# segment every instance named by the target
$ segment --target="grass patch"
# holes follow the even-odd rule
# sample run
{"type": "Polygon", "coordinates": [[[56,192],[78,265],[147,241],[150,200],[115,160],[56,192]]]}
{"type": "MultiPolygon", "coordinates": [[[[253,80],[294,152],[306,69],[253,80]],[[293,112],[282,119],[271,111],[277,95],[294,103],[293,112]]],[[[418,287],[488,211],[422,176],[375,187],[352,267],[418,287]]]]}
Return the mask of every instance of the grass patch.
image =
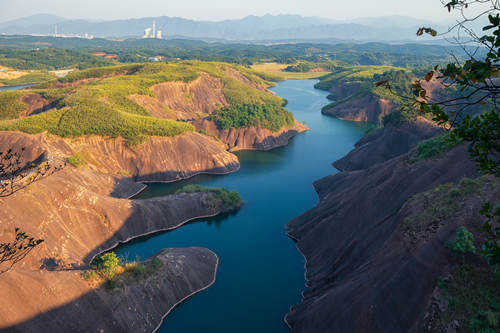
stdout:
{"type": "Polygon", "coordinates": [[[427,159],[432,157],[441,156],[449,150],[458,143],[452,143],[449,138],[449,133],[445,133],[443,134],[423,141],[416,147],[415,156],[411,157],[411,162],[414,162],[427,159]]]}
{"type": "Polygon", "coordinates": [[[86,163],[86,161],[84,157],[80,153],[76,153],[71,156],[67,158],[67,162],[74,166],[74,167],[78,168],[85,165],[86,163]]]}
{"type": "MultiPolygon", "coordinates": [[[[322,72],[311,72],[305,71],[305,72],[283,71],[291,65],[286,64],[272,63],[259,63],[253,65],[252,68],[253,69],[264,74],[264,79],[272,81],[281,81],[289,79],[308,79],[319,78],[329,74],[330,72],[326,71],[322,72]]],[[[320,67],[317,65],[312,68],[320,67]]]]}
{"type": "Polygon", "coordinates": [[[209,193],[208,197],[207,202],[209,206],[216,206],[221,205],[224,211],[232,211],[237,209],[242,205],[242,200],[239,194],[235,191],[230,191],[225,189],[219,188],[208,188],[198,185],[187,185],[182,188],[176,191],[176,194],[185,193],[209,193]]]}
{"type": "Polygon", "coordinates": [[[401,227],[404,233],[414,240],[421,236],[425,235],[430,227],[437,228],[447,219],[451,218],[458,212],[460,212],[468,198],[474,195],[478,195],[485,190],[486,186],[497,186],[496,183],[487,177],[483,176],[475,179],[464,178],[457,184],[442,184],[431,190],[417,194],[408,200],[405,204],[405,208],[409,210],[410,215],[404,218],[401,224],[401,227]]]}
{"type": "Polygon", "coordinates": [[[8,85],[9,86],[14,85],[18,85],[34,83],[40,83],[53,80],[55,77],[54,75],[48,72],[32,72],[34,73],[29,73],[18,78],[10,80],[1,81],[4,85],[8,85]]]}
{"type": "Polygon", "coordinates": [[[163,265],[162,261],[158,257],[142,262],[135,261],[124,263],[122,259],[117,257],[114,252],[108,252],[95,257],[91,264],[92,268],[84,272],[83,277],[86,281],[93,283],[98,283],[103,285],[108,289],[113,289],[121,285],[126,285],[148,277],[157,272],[163,265]]]}

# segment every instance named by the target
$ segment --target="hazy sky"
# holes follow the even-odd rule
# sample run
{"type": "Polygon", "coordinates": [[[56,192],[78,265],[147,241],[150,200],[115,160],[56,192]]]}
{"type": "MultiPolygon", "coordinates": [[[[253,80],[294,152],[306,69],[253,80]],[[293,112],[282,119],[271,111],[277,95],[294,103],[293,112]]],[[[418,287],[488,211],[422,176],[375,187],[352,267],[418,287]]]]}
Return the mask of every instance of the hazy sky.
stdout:
{"type": "Polygon", "coordinates": [[[118,19],[136,17],[161,16],[175,16],[200,20],[218,20],[240,18],[248,15],[281,14],[298,14],[306,16],[318,16],[335,19],[350,19],[359,17],[393,15],[406,15],[421,19],[428,19],[433,21],[448,20],[450,16],[443,7],[439,0],[294,0],[0,0],[0,21],[5,21],[34,14],[45,13],[55,14],[67,18],[107,19],[118,19]]]}

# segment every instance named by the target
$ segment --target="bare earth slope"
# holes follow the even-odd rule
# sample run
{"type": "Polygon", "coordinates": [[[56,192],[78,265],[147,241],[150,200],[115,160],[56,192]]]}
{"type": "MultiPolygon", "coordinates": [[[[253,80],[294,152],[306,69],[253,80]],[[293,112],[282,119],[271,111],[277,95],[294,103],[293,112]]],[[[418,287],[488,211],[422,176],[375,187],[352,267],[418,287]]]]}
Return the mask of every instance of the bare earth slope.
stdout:
{"type": "Polygon", "coordinates": [[[344,120],[367,122],[378,122],[380,118],[392,112],[397,108],[396,104],[389,100],[381,98],[373,94],[369,93],[357,98],[353,98],[345,102],[336,105],[332,107],[323,109],[322,113],[331,115],[339,119],[344,120]]]}
{"type": "Polygon", "coordinates": [[[277,132],[274,132],[268,129],[256,127],[242,128],[233,128],[224,130],[218,129],[215,123],[209,120],[203,119],[194,122],[195,127],[208,133],[218,138],[224,143],[226,144],[231,151],[242,150],[269,150],[278,147],[287,145],[290,139],[296,135],[309,129],[306,126],[296,121],[293,127],[289,128],[284,128],[277,132]]]}
{"type": "MultiPolygon", "coordinates": [[[[290,236],[297,241],[297,246],[307,259],[307,289],[303,295],[303,301],[292,309],[286,319],[294,332],[413,332],[427,304],[440,268],[440,256],[434,252],[436,242],[413,252],[402,246],[399,228],[400,220],[398,213],[407,200],[415,194],[431,189],[440,184],[459,181],[463,176],[476,177],[475,165],[469,160],[465,147],[461,145],[456,147],[444,156],[410,164],[408,155],[403,155],[361,171],[345,172],[323,178],[314,184],[320,198],[319,205],[286,224],[290,236]]],[[[451,237],[449,232],[443,235],[444,239],[451,237]]]]}
{"type": "Polygon", "coordinates": [[[125,328],[135,326],[141,331],[152,331],[174,304],[211,284],[215,277],[217,257],[207,249],[178,249],[160,255],[163,265],[157,274],[140,281],[135,281],[122,290],[106,291],[99,289],[85,281],[82,276],[93,256],[131,238],[157,231],[171,229],[196,218],[217,215],[222,208],[207,202],[207,194],[184,194],[145,200],[129,200],[125,198],[140,190],[143,186],[117,174],[121,167],[130,166],[131,174],[142,175],[141,168],[147,169],[146,175],[153,174],[157,179],[170,180],[200,172],[212,172],[215,166],[224,172],[234,171],[238,165],[237,158],[224,150],[224,146],[213,141],[213,149],[206,137],[193,133],[170,139],[152,138],[150,144],[137,151],[129,150],[121,140],[102,140],[92,146],[92,137],[72,140],[10,132],[1,132],[0,149],[26,147],[26,160],[60,160],[81,148],[87,149],[84,156],[90,156],[88,165],[77,169],[68,165],[60,171],[36,182],[27,188],[0,200],[0,215],[2,219],[1,240],[12,239],[15,226],[45,241],[28,258],[1,277],[0,284],[2,295],[0,302],[0,327],[28,331],[73,331],[76,326],[83,332],[104,330],[108,332],[123,332],[125,328]],[[193,153],[190,161],[182,160],[190,154],[163,154],[161,148],[182,151],[184,141],[191,143],[203,137],[202,143],[187,146],[193,153]],[[170,173],[160,172],[167,165],[172,165],[170,173]],[[173,166],[184,164],[186,171],[182,172],[173,166]],[[145,149],[156,143],[155,152],[145,149]]]}
{"type": "Polygon", "coordinates": [[[405,153],[415,146],[421,141],[436,136],[443,130],[430,121],[420,117],[413,121],[405,122],[397,127],[390,124],[382,128],[374,130],[362,138],[355,144],[355,148],[342,158],[332,163],[339,171],[349,171],[365,169],[374,165],[405,153]]]}

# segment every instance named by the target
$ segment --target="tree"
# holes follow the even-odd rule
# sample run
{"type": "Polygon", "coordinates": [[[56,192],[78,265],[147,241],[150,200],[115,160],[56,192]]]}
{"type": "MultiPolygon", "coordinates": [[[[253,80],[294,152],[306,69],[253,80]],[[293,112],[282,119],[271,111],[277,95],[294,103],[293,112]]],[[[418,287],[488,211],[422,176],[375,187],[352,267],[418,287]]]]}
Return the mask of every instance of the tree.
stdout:
{"type": "Polygon", "coordinates": [[[114,278],[117,273],[120,266],[120,261],[114,252],[108,252],[98,256],[93,260],[92,265],[99,273],[103,278],[110,280],[114,278]]]}
{"type": "Polygon", "coordinates": [[[9,149],[5,152],[0,151],[0,197],[7,197],[24,188],[44,177],[50,175],[64,167],[65,163],[56,166],[53,162],[49,161],[39,163],[22,161],[25,150],[24,146],[18,151],[14,151],[13,149],[9,149]]]}
{"type": "MultiPolygon", "coordinates": [[[[458,87],[463,96],[435,102],[428,101],[427,91],[423,88],[420,80],[415,82],[412,87],[415,100],[412,106],[417,107],[421,113],[431,115],[434,121],[441,125],[447,126],[450,131],[450,142],[455,143],[463,141],[469,142],[468,150],[471,158],[476,162],[478,169],[481,173],[500,177],[500,119],[497,101],[500,96],[500,81],[499,77],[500,65],[500,0],[454,0],[443,3],[448,11],[457,10],[461,13],[463,19],[447,31],[465,31],[469,37],[469,42],[475,43],[475,49],[463,47],[469,58],[462,62],[449,63],[443,68],[436,67],[425,75],[424,81],[429,81],[436,76],[448,87],[458,87]],[[482,28],[486,35],[479,36],[467,26],[468,22],[474,21],[486,15],[489,23],[482,28]],[[488,111],[476,116],[472,116],[466,113],[467,108],[476,105],[484,105],[488,107],[488,111]],[[480,13],[469,18],[466,14],[466,10],[473,6],[481,8],[480,13]]],[[[488,237],[480,252],[496,270],[500,271],[500,206],[493,209],[491,203],[486,202],[480,212],[488,218],[481,227],[488,237]]],[[[457,234],[456,249],[462,252],[472,249],[468,233],[465,228],[461,228],[459,232],[461,237],[460,242],[457,234]]],[[[417,36],[426,33],[435,36],[439,34],[431,27],[422,27],[417,32],[417,36]]],[[[458,38],[457,43],[463,43],[458,38]]]]}
{"type": "MultiPolygon", "coordinates": [[[[426,89],[423,88],[420,80],[413,83],[413,94],[416,98],[413,105],[419,109],[421,113],[431,115],[434,121],[441,125],[447,126],[451,133],[450,138],[452,142],[468,141],[471,158],[476,161],[479,172],[500,176],[500,122],[497,101],[500,96],[500,81],[498,77],[500,69],[500,0],[453,0],[444,4],[448,11],[457,10],[461,12],[463,20],[447,31],[466,31],[470,39],[468,43],[474,42],[476,48],[472,49],[462,46],[470,58],[462,62],[449,63],[443,68],[436,67],[425,75],[425,82],[437,77],[447,87],[458,87],[463,96],[440,101],[429,101],[426,89]],[[480,37],[466,24],[487,14],[489,24],[482,28],[487,34],[480,37]],[[489,107],[488,111],[476,116],[472,116],[466,113],[467,109],[478,105],[484,105],[489,107]],[[477,5],[485,6],[479,15],[467,17],[464,10],[477,5]]],[[[437,32],[431,28],[419,28],[417,35],[428,33],[436,37],[437,32]]],[[[457,39],[458,44],[462,42],[457,39]]]]}
{"type": "Polygon", "coordinates": [[[465,227],[461,226],[456,235],[455,241],[453,244],[452,249],[457,252],[462,254],[462,260],[464,260],[464,255],[468,253],[472,253],[473,255],[476,251],[476,247],[474,245],[474,237],[472,233],[468,231],[465,227]]]}
{"type": "MultiPolygon", "coordinates": [[[[18,151],[14,151],[13,149],[9,149],[5,152],[0,152],[0,197],[7,197],[24,188],[36,181],[61,169],[64,164],[56,166],[50,161],[37,164],[32,162],[23,162],[23,155],[26,149],[22,148],[18,151]]],[[[14,240],[0,244],[0,275],[9,271],[19,262],[23,260],[32,250],[41,244],[45,240],[34,237],[16,227],[14,240]]]]}
{"type": "Polygon", "coordinates": [[[0,275],[7,272],[16,264],[22,260],[36,247],[41,244],[44,240],[35,238],[30,236],[25,232],[19,230],[19,228],[15,228],[15,232],[16,234],[15,239],[11,242],[4,243],[0,243],[0,275]]]}

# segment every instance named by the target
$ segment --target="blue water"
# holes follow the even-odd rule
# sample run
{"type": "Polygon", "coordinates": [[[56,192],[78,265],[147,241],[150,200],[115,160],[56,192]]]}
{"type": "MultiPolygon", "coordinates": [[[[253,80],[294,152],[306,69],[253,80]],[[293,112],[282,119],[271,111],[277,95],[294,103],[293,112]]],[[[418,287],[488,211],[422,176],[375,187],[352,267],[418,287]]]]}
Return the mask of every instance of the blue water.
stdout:
{"type": "Polygon", "coordinates": [[[328,103],[326,92],[314,89],[315,80],[290,80],[278,84],[273,90],[278,95],[288,100],[287,109],[293,113],[296,119],[305,123],[311,130],[294,138],[288,146],[267,152],[249,151],[237,153],[242,166],[238,172],[224,176],[199,176],[175,184],[153,184],[139,196],[144,198],[168,194],[190,182],[213,187],[222,187],[238,191],[244,201],[244,206],[235,214],[194,222],[172,231],[133,242],[120,248],[119,253],[132,259],[136,257],[146,258],[167,247],[201,246],[209,248],[219,256],[220,262],[215,285],[189,299],[173,311],[165,320],[159,332],[231,332],[289,332],[283,320],[290,306],[299,302],[304,288],[304,259],[297,250],[293,241],[286,236],[284,225],[289,220],[314,206],[318,201],[311,182],[336,171],[330,163],[346,154],[365,132],[366,124],[342,121],[320,114],[321,107],[328,103]]]}
{"type": "Polygon", "coordinates": [[[8,91],[19,90],[25,88],[31,87],[37,85],[35,84],[22,84],[24,85],[6,86],[0,86],[0,91],[8,91]]]}

